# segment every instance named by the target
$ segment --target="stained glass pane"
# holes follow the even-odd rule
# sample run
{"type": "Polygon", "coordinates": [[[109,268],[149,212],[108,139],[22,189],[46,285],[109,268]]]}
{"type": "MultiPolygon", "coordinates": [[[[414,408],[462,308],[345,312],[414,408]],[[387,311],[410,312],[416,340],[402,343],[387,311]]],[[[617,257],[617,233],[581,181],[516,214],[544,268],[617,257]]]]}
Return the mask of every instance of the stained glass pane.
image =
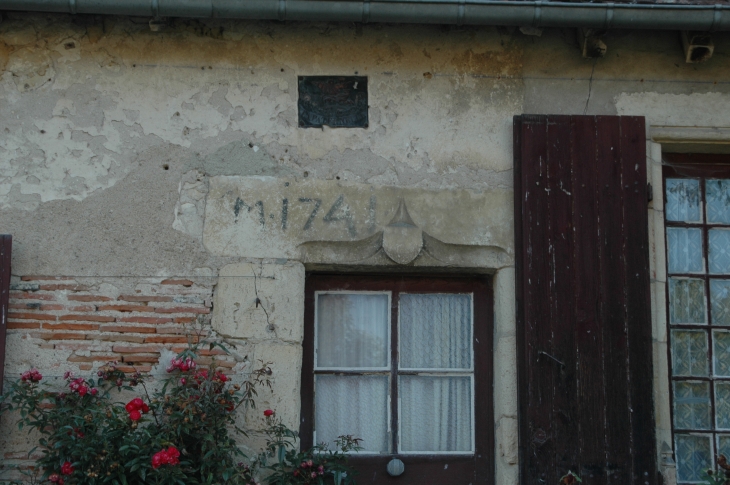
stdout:
{"type": "Polygon", "coordinates": [[[673,375],[678,376],[709,376],[707,331],[685,331],[675,330],[671,332],[671,344],[672,366],[673,375]]]}
{"type": "Polygon", "coordinates": [[[400,294],[400,354],[400,368],[459,369],[471,369],[472,339],[471,294],[400,294]]]}
{"type": "Polygon", "coordinates": [[[714,343],[713,348],[714,374],[721,377],[730,376],[730,332],[717,331],[713,333],[713,339],[714,343]]]}
{"type": "Polygon", "coordinates": [[[702,244],[702,235],[700,229],[686,228],[673,228],[667,228],[667,236],[669,271],[671,273],[699,273],[703,272],[702,244]]]}
{"type": "Polygon", "coordinates": [[[674,324],[681,323],[706,323],[705,298],[705,289],[704,280],[700,279],[682,278],[669,278],[670,316],[670,322],[674,324]]]}
{"type": "Polygon", "coordinates": [[[723,274],[730,273],[730,230],[724,229],[712,229],[708,231],[709,233],[709,272],[715,274],[723,274]]]}
{"type": "Polygon", "coordinates": [[[707,223],[721,223],[726,224],[730,223],[730,180],[726,179],[721,179],[717,180],[706,180],[706,187],[707,223]]]}
{"type": "Polygon", "coordinates": [[[730,429],[730,383],[726,382],[715,382],[715,402],[716,424],[716,428],[726,429],[730,429]]]}
{"type": "Polygon", "coordinates": [[[709,382],[681,382],[674,382],[674,420],[675,428],[680,429],[711,429],[710,397],[709,382]]]}
{"type": "Polygon", "coordinates": [[[712,320],[714,325],[730,325],[730,280],[722,280],[712,279],[710,282],[710,290],[712,314],[712,320]]]}
{"type": "Polygon", "coordinates": [[[730,435],[718,435],[717,451],[718,455],[724,455],[728,459],[730,459],[730,435]]]}
{"type": "Polygon", "coordinates": [[[362,439],[360,445],[364,451],[377,452],[389,452],[388,439],[388,376],[351,376],[317,375],[315,382],[315,419],[316,439],[318,443],[325,442],[334,450],[334,442],[338,436],[349,434],[362,439]]]}
{"type": "Polygon", "coordinates": [[[668,221],[700,222],[700,200],[699,181],[692,179],[666,179],[666,198],[665,207],[666,217],[668,221]]]}
{"type": "Polygon", "coordinates": [[[693,482],[697,483],[702,481],[703,473],[712,466],[711,453],[712,455],[710,436],[677,434],[675,437],[676,441],[676,451],[677,481],[681,483],[693,482]]]}

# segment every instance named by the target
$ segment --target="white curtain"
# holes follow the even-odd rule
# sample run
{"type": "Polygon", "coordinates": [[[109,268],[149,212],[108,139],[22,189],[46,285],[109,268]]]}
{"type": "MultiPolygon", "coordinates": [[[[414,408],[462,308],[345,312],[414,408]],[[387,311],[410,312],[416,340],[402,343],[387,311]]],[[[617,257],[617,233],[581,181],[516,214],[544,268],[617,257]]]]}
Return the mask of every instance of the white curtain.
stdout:
{"type": "Polygon", "coordinates": [[[399,335],[400,343],[400,369],[471,369],[472,350],[471,335],[472,318],[471,313],[471,295],[463,294],[400,294],[400,307],[399,335]]]}
{"type": "Polygon", "coordinates": [[[330,294],[319,294],[317,300],[317,344],[316,367],[339,368],[377,367],[382,368],[389,367],[388,343],[389,321],[388,294],[342,294],[332,293],[330,294]]]}
{"type": "Polygon", "coordinates": [[[389,452],[387,426],[388,376],[347,376],[317,375],[315,382],[315,421],[316,439],[318,443],[327,442],[333,450],[333,443],[337,436],[349,434],[362,439],[361,446],[364,451],[385,453],[389,452]]]}
{"type": "Polygon", "coordinates": [[[471,377],[400,376],[400,405],[401,415],[400,436],[401,450],[411,452],[472,451],[471,377]]]}

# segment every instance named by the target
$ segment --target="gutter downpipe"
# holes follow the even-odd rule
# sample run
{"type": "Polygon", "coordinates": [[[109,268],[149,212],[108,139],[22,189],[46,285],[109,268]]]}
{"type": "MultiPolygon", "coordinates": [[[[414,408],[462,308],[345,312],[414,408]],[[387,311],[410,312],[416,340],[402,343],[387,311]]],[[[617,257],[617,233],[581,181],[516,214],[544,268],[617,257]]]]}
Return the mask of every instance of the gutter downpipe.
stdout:
{"type": "Polygon", "coordinates": [[[374,22],[551,27],[617,28],[622,29],[720,31],[730,31],[730,5],[637,4],[617,3],[576,3],[534,0],[523,1],[479,0],[0,0],[0,10],[66,13],[71,14],[100,14],[157,17],[170,17],[315,21],[374,22]]]}

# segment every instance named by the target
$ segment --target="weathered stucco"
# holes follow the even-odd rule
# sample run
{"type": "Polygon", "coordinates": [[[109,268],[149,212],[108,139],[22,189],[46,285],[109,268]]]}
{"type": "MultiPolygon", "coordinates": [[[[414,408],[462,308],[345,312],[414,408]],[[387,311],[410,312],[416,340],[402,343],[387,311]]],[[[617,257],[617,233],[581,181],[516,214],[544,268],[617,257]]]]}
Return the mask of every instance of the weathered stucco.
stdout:
{"type": "MultiPolygon", "coordinates": [[[[650,125],[730,127],[730,35],[715,34],[715,56],[705,64],[686,65],[675,32],[609,32],[607,57],[595,61],[580,58],[573,30],[544,30],[539,38],[506,28],[173,20],[162,32],[151,32],[144,18],[7,14],[0,26],[0,232],[14,234],[13,275],[72,276],[96,295],[116,300],[126,293],[146,293],[164,277],[181,277],[213,293],[212,329],[236,348],[238,363],[260,359],[273,362],[274,393],[262,395],[262,405],[274,407],[292,427],[299,421],[304,270],[316,268],[399,271],[409,269],[494,273],[495,309],[495,444],[496,484],[517,484],[517,396],[515,358],[512,186],[512,116],[524,113],[589,114],[628,114],[646,116],[650,125]],[[302,129],[297,126],[297,75],[368,75],[370,125],[365,129],[302,129]],[[388,229],[403,202],[412,220],[407,233],[388,229]],[[306,230],[317,198],[323,202],[306,230]],[[387,245],[416,244],[401,251],[387,245]],[[282,200],[288,200],[285,229],[282,200]]],[[[10,377],[30,364],[55,371],[67,365],[74,343],[53,344],[19,328],[11,331],[6,361],[10,377]]],[[[663,256],[658,245],[653,261],[659,441],[666,439],[669,425],[666,401],[666,337],[662,334],[663,256]]],[[[4,420],[1,446],[12,460],[29,447],[23,435],[9,432],[11,424],[4,420]]],[[[95,341],[85,357],[111,346],[95,341]]],[[[256,416],[246,416],[244,425],[256,427],[256,416]]],[[[66,289],[52,297],[66,304],[66,289]]]]}

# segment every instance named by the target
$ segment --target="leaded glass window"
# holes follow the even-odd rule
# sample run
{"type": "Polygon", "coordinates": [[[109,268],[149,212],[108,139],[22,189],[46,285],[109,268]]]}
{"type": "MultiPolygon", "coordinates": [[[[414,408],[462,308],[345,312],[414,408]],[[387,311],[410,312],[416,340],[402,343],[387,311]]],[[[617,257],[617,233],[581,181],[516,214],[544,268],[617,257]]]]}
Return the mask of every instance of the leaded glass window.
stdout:
{"type": "Polygon", "coordinates": [[[730,459],[730,179],[679,175],[671,168],[667,168],[664,182],[667,268],[668,272],[667,290],[671,362],[673,428],[678,485],[702,483],[702,473],[713,466],[721,453],[730,459]]]}

